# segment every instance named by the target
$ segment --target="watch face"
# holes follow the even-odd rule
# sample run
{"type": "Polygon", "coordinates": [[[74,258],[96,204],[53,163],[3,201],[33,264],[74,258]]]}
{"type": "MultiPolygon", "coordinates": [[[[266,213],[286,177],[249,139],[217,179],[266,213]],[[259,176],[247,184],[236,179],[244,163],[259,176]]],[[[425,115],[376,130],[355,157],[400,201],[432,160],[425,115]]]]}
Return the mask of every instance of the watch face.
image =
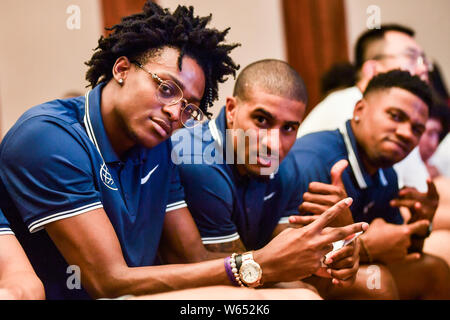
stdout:
{"type": "Polygon", "coordinates": [[[245,283],[250,284],[254,283],[258,281],[260,276],[260,271],[261,271],[257,264],[250,263],[246,263],[241,266],[240,270],[240,274],[241,278],[245,283]]]}

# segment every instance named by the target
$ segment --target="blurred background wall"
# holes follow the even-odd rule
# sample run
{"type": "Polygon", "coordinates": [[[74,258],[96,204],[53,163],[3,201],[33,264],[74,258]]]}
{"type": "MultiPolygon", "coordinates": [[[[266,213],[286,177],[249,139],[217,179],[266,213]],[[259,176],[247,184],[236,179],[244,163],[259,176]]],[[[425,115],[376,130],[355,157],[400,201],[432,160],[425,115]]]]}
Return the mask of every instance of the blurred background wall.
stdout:
{"type": "MultiPolygon", "coordinates": [[[[231,27],[227,41],[242,43],[231,55],[242,68],[253,61],[265,58],[287,59],[304,77],[310,94],[309,110],[318,102],[318,78],[333,63],[353,58],[352,47],[358,35],[367,28],[367,21],[370,16],[366,9],[371,5],[379,6],[382,23],[395,22],[407,25],[415,29],[417,39],[430,57],[438,62],[448,83],[450,76],[450,20],[446,16],[450,11],[450,1],[446,0],[275,0],[159,0],[160,5],[174,9],[178,4],[193,5],[198,15],[214,14],[211,25],[219,29],[231,27]]],[[[63,96],[72,90],[84,93],[87,83],[84,78],[87,69],[84,64],[90,57],[104,28],[117,22],[120,16],[138,11],[145,0],[0,0],[0,137],[2,137],[24,111],[37,104],[63,96]]],[[[220,98],[214,107],[213,114],[217,112],[224,103],[226,96],[232,93],[234,82],[232,78],[220,87],[220,98]]]]}

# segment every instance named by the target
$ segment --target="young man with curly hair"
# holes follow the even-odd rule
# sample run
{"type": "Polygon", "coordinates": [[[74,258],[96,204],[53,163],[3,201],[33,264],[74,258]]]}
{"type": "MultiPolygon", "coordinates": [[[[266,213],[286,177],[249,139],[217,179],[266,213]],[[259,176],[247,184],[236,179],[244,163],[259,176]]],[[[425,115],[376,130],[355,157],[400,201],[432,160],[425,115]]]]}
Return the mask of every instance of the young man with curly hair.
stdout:
{"type": "MultiPolygon", "coordinates": [[[[194,17],[193,8],[180,6],[172,13],[148,0],[141,13],[126,17],[112,29],[112,34],[99,40],[99,45],[88,65],[87,78],[93,88],[83,97],[51,101],[28,110],[6,135],[0,147],[0,181],[1,207],[45,287],[48,299],[77,299],[149,294],[173,290],[236,283],[231,264],[226,254],[212,253],[204,248],[194,222],[186,206],[177,168],[170,160],[172,146],[169,137],[182,125],[189,127],[203,120],[212,101],[217,98],[217,85],[238,69],[228,54],[237,46],[222,44],[228,29],[222,32],[206,27],[211,17],[194,17]],[[172,265],[157,265],[162,261],[172,265]]],[[[295,280],[318,269],[323,255],[331,249],[331,243],[361,230],[365,224],[355,224],[341,228],[324,228],[332,219],[350,205],[351,200],[346,198],[308,227],[283,233],[263,249],[253,252],[254,263],[258,263],[263,271],[262,282],[295,280]],[[297,268],[300,263],[307,264],[305,268],[297,268]],[[298,246],[299,241],[304,241],[305,246],[298,246]]]]}

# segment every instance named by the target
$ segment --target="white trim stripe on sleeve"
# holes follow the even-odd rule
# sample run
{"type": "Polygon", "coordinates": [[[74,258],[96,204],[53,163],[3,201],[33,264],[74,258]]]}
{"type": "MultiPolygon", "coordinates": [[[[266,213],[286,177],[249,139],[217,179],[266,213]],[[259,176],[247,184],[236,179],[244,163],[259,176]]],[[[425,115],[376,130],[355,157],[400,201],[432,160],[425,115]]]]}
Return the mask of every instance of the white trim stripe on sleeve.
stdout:
{"type": "Polygon", "coordinates": [[[75,216],[83,213],[104,207],[101,202],[97,202],[91,204],[80,207],[75,209],[69,210],[51,215],[41,219],[35,221],[28,226],[30,233],[34,233],[43,229],[43,226],[49,223],[63,219],[75,216]]]}
{"type": "Polygon", "coordinates": [[[187,205],[185,201],[183,200],[181,201],[180,201],[167,205],[166,210],[166,212],[168,212],[182,208],[187,207],[187,205]]]}
{"type": "Polygon", "coordinates": [[[14,232],[9,228],[0,228],[0,235],[14,235],[14,232]]]}
{"type": "Polygon", "coordinates": [[[213,237],[205,237],[201,238],[204,245],[205,244],[209,244],[224,243],[234,241],[239,239],[240,238],[238,233],[237,232],[235,233],[227,236],[213,237]]]}

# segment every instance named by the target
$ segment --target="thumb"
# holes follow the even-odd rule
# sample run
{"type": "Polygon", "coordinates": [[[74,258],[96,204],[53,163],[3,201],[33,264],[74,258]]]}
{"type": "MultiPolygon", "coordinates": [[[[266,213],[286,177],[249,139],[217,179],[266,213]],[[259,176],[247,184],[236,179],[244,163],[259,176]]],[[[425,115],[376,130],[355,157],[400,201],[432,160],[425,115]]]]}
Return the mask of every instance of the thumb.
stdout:
{"type": "Polygon", "coordinates": [[[425,219],[422,219],[407,225],[409,228],[410,234],[421,234],[425,233],[430,223],[429,221],[425,219]]]}
{"type": "Polygon", "coordinates": [[[330,173],[331,175],[331,184],[337,186],[343,186],[342,178],[342,174],[347,167],[348,165],[348,161],[343,159],[335,163],[331,169],[330,173]]]}

